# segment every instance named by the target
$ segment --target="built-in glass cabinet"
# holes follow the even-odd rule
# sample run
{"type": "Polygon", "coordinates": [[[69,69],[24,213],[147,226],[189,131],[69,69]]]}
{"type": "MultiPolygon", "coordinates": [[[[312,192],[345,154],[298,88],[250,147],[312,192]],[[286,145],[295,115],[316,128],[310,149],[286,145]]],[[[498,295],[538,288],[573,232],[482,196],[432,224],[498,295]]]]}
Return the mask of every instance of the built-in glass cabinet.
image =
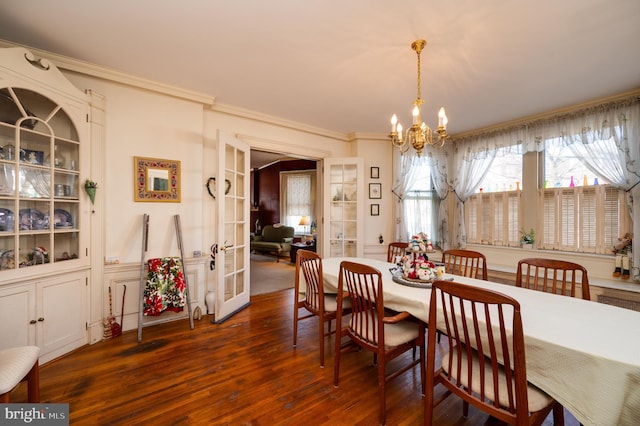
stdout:
{"type": "Polygon", "coordinates": [[[80,145],[78,132],[71,119],[60,106],[41,94],[26,89],[7,87],[0,89],[0,271],[31,267],[78,258],[80,247],[80,192],[82,188],[79,177],[80,145]]]}
{"type": "Polygon", "coordinates": [[[363,206],[364,202],[363,191],[363,173],[362,158],[347,158],[341,159],[333,158],[325,160],[325,210],[328,214],[328,221],[325,221],[325,228],[324,241],[329,244],[324,253],[325,257],[363,257],[363,251],[363,206]]]}

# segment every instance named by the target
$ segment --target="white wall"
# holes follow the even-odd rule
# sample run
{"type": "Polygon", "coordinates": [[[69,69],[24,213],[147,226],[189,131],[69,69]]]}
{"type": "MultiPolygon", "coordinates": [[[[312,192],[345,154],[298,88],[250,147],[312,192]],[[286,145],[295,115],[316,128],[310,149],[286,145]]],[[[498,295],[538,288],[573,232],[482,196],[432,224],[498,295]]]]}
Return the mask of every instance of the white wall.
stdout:
{"type": "Polygon", "coordinates": [[[392,192],[393,177],[392,154],[392,146],[390,141],[386,136],[364,135],[356,135],[355,144],[353,155],[364,159],[364,166],[365,184],[363,188],[365,192],[364,220],[365,224],[364,241],[364,252],[366,257],[386,260],[388,243],[394,241],[394,211],[395,201],[392,192]],[[380,183],[382,187],[382,199],[368,199],[369,183],[380,183]],[[371,204],[379,204],[379,216],[371,216],[371,204]],[[371,167],[379,167],[379,179],[371,178],[371,167]],[[378,241],[381,235],[384,242],[378,241]]]}
{"type": "MultiPolygon", "coordinates": [[[[215,108],[195,100],[163,92],[164,87],[138,87],[85,74],[62,71],[80,90],[90,90],[103,96],[105,109],[104,128],[105,153],[103,161],[104,176],[92,175],[92,179],[98,181],[100,191],[104,191],[104,215],[105,237],[101,248],[106,258],[119,260],[119,264],[105,267],[104,282],[100,284],[102,291],[95,291],[91,299],[98,298],[103,312],[91,315],[94,323],[108,313],[107,289],[111,286],[120,294],[123,286],[127,286],[124,327],[128,329],[137,327],[137,309],[139,285],[139,265],[142,254],[142,215],[147,212],[150,216],[148,252],[144,254],[144,259],[179,254],[173,218],[176,213],[181,217],[184,248],[190,275],[194,308],[197,304],[204,310],[204,293],[215,288],[215,274],[208,269],[209,248],[217,239],[215,228],[217,210],[215,201],[208,195],[205,184],[209,176],[215,176],[217,169],[217,131],[236,136],[254,148],[282,152],[308,158],[344,157],[352,155],[353,144],[335,134],[312,131],[302,125],[297,128],[290,122],[229,112],[228,108],[215,108]],[[181,203],[134,202],[134,156],[179,160],[181,164],[181,203]],[[203,252],[201,257],[193,258],[192,253],[197,250],[203,252]]],[[[120,313],[119,299],[114,297],[114,313],[120,313]]]]}

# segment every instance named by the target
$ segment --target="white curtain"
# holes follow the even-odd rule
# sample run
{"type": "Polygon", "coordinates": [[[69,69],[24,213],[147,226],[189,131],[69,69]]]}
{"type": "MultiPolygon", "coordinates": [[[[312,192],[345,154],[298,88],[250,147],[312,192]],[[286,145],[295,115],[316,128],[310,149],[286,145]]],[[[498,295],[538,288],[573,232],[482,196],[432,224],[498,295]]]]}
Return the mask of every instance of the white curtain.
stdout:
{"type": "Polygon", "coordinates": [[[282,224],[296,228],[296,233],[304,233],[309,231],[309,226],[299,226],[301,216],[310,216],[310,222],[314,221],[315,203],[315,170],[307,172],[300,171],[290,172],[281,172],[280,177],[280,208],[281,214],[280,219],[282,224]]]}
{"type": "Polygon", "coordinates": [[[453,162],[458,175],[452,184],[457,196],[454,223],[455,233],[453,245],[463,247],[466,243],[466,233],[464,227],[464,201],[476,188],[494,157],[503,149],[518,149],[522,153],[544,151],[545,141],[555,139],[571,147],[573,151],[595,175],[626,191],[631,210],[633,225],[633,253],[634,275],[640,279],[640,109],[640,97],[631,95],[629,98],[615,101],[577,111],[518,125],[492,132],[481,133],[460,138],[455,138],[455,150],[453,162]],[[614,146],[596,141],[610,139],[614,141],[614,146]]]}
{"type": "Polygon", "coordinates": [[[408,228],[404,218],[404,208],[403,201],[405,193],[410,187],[420,169],[420,165],[426,160],[424,156],[418,156],[414,150],[410,150],[402,154],[398,150],[394,149],[393,153],[394,157],[394,184],[392,190],[397,199],[395,216],[396,222],[394,241],[407,241],[408,228]]]}
{"type": "Polygon", "coordinates": [[[634,276],[640,281],[640,113],[640,100],[636,95],[630,98],[589,108],[558,118],[538,123],[530,127],[529,132],[534,132],[539,140],[543,138],[557,138],[561,143],[569,148],[594,175],[627,192],[627,201],[630,207],[633,225],[633,254],[634,276]]]}
{"type": "Polygon", "coordinates": [[[452,244],[453,248],[466,248],[466,236],[464,203],[477,189],[485,177],[495,158],[509,152],[514,152],[522,153],[522,141],[526,133],[526,129],[509,129],[502,131],[496,131],[466,138],[456,138],[453,159],[456,174],[451,185],[454,189],[455,199],[454,222],[454,232],[452,244]]]}
{"type": "Polygon", "coordinates": [[[436,245],[445,251],[450,248],[448,216],[449,212],[447,198],[450,192],[450,185],[448,177],[448,155],[447,150],[443,149],[433,148],[428,151],[427,157],[431,167],[431,176],[434,187],[440,199],[439,207],[436,218],[436,245]]]}

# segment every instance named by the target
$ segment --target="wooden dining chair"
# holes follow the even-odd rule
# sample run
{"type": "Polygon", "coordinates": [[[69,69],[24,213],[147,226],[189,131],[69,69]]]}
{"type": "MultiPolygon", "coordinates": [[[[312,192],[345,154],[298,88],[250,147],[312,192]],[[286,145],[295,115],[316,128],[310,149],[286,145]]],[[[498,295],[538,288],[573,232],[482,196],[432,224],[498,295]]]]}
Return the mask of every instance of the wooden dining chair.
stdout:
{"type": "Polygon", "coordinates": [[[585,300],[590,300],[590,290],[587,270],[581,265],[571,262],[559,260],[536,258],[529,258],[519,260],[516,275],[516,286],[573,297],[581,297],[585,300]],[[580,286],[580,294],[576,296],[578,288],[580,286]]]}
{"type": "Polygon", "coordinates": [[[463,416],[467,417],[469,404],[503,422],[515,425],[540,425],[553,409],[554,424],[563,425],[563,407],[551,397],[527,381],[524,336],[519,302],[509,296],[486,289],[448,281],[435,281],[430,295],[426,381],[428,391],[425,395],[424,425],[433,425],[434,408],[452,393],[463,399],[463,416]],[[436,326],[446,333],[449,351],[443,354],[435,341],[436,326]],[[434,386],[443,385],[446,390],[434,403],[434,386]],[[436,371],[435,363],[437,345],[441,358],[441,364],[436,371]]]}
{"type": "MultiPolygon", "coordinates": [[[[374,353],[374,363],[377,367],[379,402],[379,423],[385,425],[386,413],[386,383],[417,365],[420,365],[420,377],[424,378],[425,364],[425,332],[424,323],[414,318],[407,312],[394,313],[394,315],[385,316],[382,277],[380,270],[370,266],[342,260],[340,267],[338,290],[338,310],[340,310],[347,296],[351,302],[352,313],[347,324],[342,327],[341,318],[337,318],[337,332],[335,345],[334,386],[338,387],[341,355],[349,350],[363,348],[374,353]],[[420,347],[418,358],[386,375],[387,363],[414,347],[420,347]],[[348,337],[349,341],[342,345],[342,337],[348,337]]],[[[423,395],[425,389],[423,380],[421,380],[423,395]]]]}
{"type": "Polygon", "coordinates": [[[391,263],[395,263],[396,256],[401,256],[405,255],[408,244],[407,242],[392,242],[388,244],[387,262],[391,263]]]}
{"type": "Polygon", "coordinates": [[[325,337],[335,333],[332,329],[332,322],[341,311],[343,315],[349,313],[351,308],[349,299],[342,302],[341,310],[337,309],[336,294],[325,294],[323,287],[322,258],[316,253],[306,250],[298,250],[296,259],[294,301],[293,340],[293,348],[297,347],[297,341],[298,321],[313,317],[318,317],[318,328],[320,355],[320,366],[324,368],[324,357],[325,353],[324,346],[325,337]],[[299,311],[302,307],[309,313],[304,316],[299,316],[299,311]],[[304,297],[301,298],[301,280],[303,280],[304,297]],[[325,333],[325,323],[327,323],[327,330],[325,333]]]}
{"type": "Polygon", "coordinates": [[[443,251],[442,262],[445,266],[445,272],[451,274],[480,279],[484,280],[488,280],[488,276],[485,255],[477,251],[462,249],[451,249],[443,251]]]}

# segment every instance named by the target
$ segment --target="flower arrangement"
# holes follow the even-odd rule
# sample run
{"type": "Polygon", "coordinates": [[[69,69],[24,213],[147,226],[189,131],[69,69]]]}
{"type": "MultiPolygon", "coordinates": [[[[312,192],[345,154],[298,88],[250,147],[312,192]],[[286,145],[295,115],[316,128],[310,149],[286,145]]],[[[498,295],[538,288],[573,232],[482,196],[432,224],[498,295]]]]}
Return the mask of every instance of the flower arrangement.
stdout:
{"type": "Polygon", "coordinates": [[[428,282],[435,280],[437,276],[436,265],[425,256],[420,255],[415,257],[409,256],[403,256],[399,265],[402,270],[403,278],[413,280],[428,282]]]}
{"type": "Polygon", "coordinates": [[[520,240],[521,244],[533,244],[535,241],[535,232],[533,228],[531,228],[531,229],[528,233],[523,230],[521,230],[521,235],[520,240]]]}

